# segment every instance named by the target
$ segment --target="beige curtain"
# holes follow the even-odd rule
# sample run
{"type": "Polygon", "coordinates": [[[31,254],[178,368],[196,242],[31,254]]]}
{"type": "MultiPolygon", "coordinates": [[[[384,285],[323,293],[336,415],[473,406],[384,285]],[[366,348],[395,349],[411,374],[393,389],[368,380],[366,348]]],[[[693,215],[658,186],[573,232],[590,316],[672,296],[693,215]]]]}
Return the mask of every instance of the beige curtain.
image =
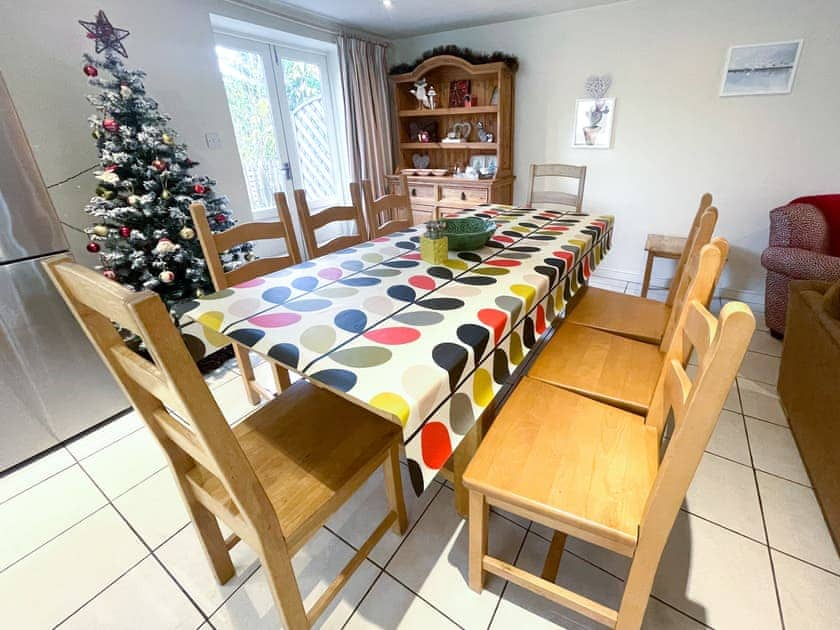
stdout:
{"type": "Polygon", "coordinates": [[[371,179],[376,195],[385,194],[385,175],[393,172],[394,165],[393,132],[391,109],[391,94],[386,57],[386,46],[346,35],[338,35],[338,48],[344,99],[348,150],[351,180],[371,179]]]}

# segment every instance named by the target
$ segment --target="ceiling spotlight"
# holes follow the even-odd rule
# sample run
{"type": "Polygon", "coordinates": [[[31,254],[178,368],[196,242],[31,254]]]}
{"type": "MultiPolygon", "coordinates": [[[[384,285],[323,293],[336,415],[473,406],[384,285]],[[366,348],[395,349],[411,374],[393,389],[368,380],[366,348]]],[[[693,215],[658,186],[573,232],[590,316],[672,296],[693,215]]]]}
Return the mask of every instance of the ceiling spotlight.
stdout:
{"type": "Polygon", "coordinates": [[[382,2],[383,6],[387,9],[389,9],[393,7],[393,3],[392,0],[382,0],[382,2]]]}

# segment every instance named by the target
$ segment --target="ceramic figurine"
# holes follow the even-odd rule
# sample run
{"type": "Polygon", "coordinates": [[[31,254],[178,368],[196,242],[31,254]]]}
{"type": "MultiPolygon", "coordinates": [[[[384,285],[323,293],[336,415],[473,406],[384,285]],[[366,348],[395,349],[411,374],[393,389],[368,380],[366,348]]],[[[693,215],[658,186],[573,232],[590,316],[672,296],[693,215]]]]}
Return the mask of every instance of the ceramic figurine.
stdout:
{"type": "Polygon", "coordinates": [[[410,93],[414,95],[418,102],[418,109],[431,109],[431,107],[427,90],[427,82],[425,78],[422,78],[414,83],[414,88],[410,90],[410,93]]]}
{"type": "Polygon", "coordinates": [[[436,99],[437,93],[434,86],[430,86],[427,92],[428,99],[429,103],[429,108],[433,110],[436,108],[436,99]]]}

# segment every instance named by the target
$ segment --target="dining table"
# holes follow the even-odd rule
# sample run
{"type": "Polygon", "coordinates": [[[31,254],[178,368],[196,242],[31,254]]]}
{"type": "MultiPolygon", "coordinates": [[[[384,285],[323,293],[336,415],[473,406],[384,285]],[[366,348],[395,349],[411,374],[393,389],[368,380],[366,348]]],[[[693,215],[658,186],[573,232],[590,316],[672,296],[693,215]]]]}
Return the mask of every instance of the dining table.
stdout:
{"type": "MultiPolygon", "coordinates": [[[[434,480],[519,366],[587,281],[612,246],[614,217],[484,203],[450,216],[485,218],[496,223],[497,230],[482,248],[472,251],[451,251],[443,264],[428,263],[420,257],[420,226],[381,237],[194,299],[182,307],[181,314],[202,323],[209,340],[219,346],[234,341],[301,376],[401,426],[410,481],[418,495],[434,480]]],[[[456,495],[465,496],[456,469],[456,495]]],[[[315,416],[300,421],[319,422],[315,416]]]]}

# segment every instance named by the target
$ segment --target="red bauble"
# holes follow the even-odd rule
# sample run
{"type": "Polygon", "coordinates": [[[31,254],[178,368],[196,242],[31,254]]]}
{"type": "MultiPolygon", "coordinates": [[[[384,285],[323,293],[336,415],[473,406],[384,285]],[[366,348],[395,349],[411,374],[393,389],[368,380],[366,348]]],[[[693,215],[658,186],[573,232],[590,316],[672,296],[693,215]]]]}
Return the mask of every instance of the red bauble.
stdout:
{"type": "Polygon", "coordinates": [[[112,133],[118,131],[119,125],[117,121],[112,118],[108,118],[103,121],[103,128],[112,133]]]}
{"type": "Polygon", "coordinates": [[[86,249],[91,253],[97,253],[99,252],[101,248],[99,244],[95,242],[92,241],[87,244],[86,249]]]}
{"type": "Polygon", "coordinates": [[[219,223],[223,223],[226,222],[227,218],[225,215],[220,213],[215,216],[215,221],[219,223]]]}
{"type": "Polygon", "coordinates": [[[95,77],[98,75],[98,71],[96,67],[87,63],[83,68],[84,74],[89,77],[95,77]]]}
{"type": "Polygon", "coordinates": [[[109,269],[103,271],[103,276],[108,279],[111,280],[115,280],[116,278],[116,274],[113,270],[109,269]]]}
{"type": "Polygon", "coordinates": [[[155,169],[161,172],[167,169],[168,165],[165,161],[158,159],[154,159],[151,164],[155,169]]]}
{"type": "Polygon", "coordinates": [[[205,193],[206,191],[206,187],[200,183],[196,183],[193,187],[194,192],[197,194],[201,195],[205,193]]]}
{"type": "Polygon", "coordinates": [[[103,169],[107,172],[111,172],[115,171],[118,167],[117,165],[113,164],[107,166],[103,169]]]}
{"type": "Polygon", "coordinates": [[[128,238],[131,232],[130,228],[126,226],[121,226],[119,229],[120,236],[124,238],[128,238]]]}

